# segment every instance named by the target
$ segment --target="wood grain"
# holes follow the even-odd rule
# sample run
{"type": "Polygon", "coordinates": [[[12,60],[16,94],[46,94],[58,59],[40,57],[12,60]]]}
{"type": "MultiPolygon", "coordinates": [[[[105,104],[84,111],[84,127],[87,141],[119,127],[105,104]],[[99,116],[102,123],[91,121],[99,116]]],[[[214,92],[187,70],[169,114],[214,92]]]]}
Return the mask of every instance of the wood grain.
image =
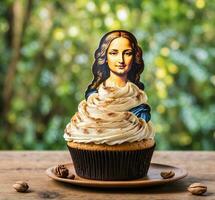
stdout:
{"type": "Polygon", "coordinates": [[[160,200],[198,200],[205,199],[215,200],[215,152],[203,152],[193,151],[195,152],[158,151],[154,153],[152,162],[166,164],[184,168],[188,171],[188,176],[180,181],[166,185],[143,188],[123,189],[105,189],[80,187],[54,181],[45,175],[45,170],[50,167],[59,164],[71,162],[70,154],[66,151],[22,151],[18,152],[12,151],[0,151],[0,200],[7,200],[20,199],[24,200],[39,199],[59,199],[98,200],[100,199],[105,200],[114,199],[121,200],[135,200],[139,199],[143,200],[147,199],[160,200]],[[187,192],[187,187],[194,182],[200,182],[208,186],[208,192],[203,196],[194,196],[187,192]],[[15,182],[20,180],[28,182],[30,189],[28,193],[18,193],[11,187],[15,182]]]}

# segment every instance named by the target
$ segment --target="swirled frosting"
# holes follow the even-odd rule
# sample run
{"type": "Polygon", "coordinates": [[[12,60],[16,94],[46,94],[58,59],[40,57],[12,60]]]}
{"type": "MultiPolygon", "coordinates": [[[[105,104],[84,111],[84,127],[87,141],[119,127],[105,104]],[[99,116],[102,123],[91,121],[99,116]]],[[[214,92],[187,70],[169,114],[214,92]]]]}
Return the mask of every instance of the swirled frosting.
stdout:
{"type": "Polygon", "coordinates": [[[87,100],[81,101],[78,107],[78,110],[67,125],[64,132],[64,137],[66,141],[71,141],[79,143],[92,143],[101,144],[105,143],[109,145],[122,144],[120,143],[139,141],[145,139],[154,139],[154,133],[151,122],[146,123],[146,121],[139,118],[131,112],[127,111],[132,108],[147,102],[147,97],[144,91],[140,90],[136,85],[131,82],[127,82],[124,87],[107,87],[103,84],[100,85],[98,89],[98,93],[91,94],[87,100]]]}

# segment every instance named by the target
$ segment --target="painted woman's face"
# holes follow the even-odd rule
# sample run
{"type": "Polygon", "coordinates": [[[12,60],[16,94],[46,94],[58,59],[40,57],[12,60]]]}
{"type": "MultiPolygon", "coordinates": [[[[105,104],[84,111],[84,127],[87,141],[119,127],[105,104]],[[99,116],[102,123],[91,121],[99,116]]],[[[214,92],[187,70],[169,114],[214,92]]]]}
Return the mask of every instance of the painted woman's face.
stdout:
{"type": "Polygon", "coordinates": [[[122,76],[127,75],[131,68],[133,59],[133,52],[132,48],[131,43],[127,38],[120,37],[115,39],[110,43],[110,45],[107,51],[107,60],[110,71],[115,74],[119,76],[122,76]]]}

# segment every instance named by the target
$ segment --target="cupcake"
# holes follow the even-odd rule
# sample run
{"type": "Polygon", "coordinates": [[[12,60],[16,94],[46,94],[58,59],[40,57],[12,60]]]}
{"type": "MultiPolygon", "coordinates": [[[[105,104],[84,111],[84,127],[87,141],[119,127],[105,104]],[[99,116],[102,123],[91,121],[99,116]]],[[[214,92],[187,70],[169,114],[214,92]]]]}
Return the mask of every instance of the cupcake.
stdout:
{"type": "Polygon", "coordinates": [[[122,30],[118,30],[107,33],[101,40],[98,48],[95,53],[95,61],[93,65],[93,70],[94,78],[91,84],[89,85],[85,94],[85,100],[81,101],[78,107],[78,110],[67,125],[64,132],[64,137],[71,155],[77,175],[84,178],[100,180],[127,180],[141,178],[147,175],[155,145],[153,128],[150,119],[150,107],[147,103],[147,96],[144,91],[144,86],[140,79],[140,75],[144,68],[141,49],[138,45],[136,39],[131,33],[122,30]]]}

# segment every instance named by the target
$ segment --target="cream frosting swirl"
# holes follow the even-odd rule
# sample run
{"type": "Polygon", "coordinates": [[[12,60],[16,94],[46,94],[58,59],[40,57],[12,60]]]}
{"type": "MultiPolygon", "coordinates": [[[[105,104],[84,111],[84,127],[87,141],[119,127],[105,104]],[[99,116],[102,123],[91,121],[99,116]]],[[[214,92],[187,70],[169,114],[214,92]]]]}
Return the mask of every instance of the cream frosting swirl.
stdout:
{"type": "Polygon", "coordinates": [[[111,145],[120,144],[126,142],[132,142],[139,141],[145,139],[154,139],[154,133],[153,128],[151,122],[146,123],[146,121],[137,117],[137,116],[128,110],[139,105],[147,102],[147,97],[144,91],[140,90],[136,85],[131,82],[127,82],[124,87],[107,87],[102,83],[98,89],[98,93],[94,93],[89,96],[87,100],[81,101],[78,107],[78,110],[67,125],[64,132],[64,137],[66,141],[71,141],[81,143],[92,143],[101,144],[105,143],[111,145]]]}

